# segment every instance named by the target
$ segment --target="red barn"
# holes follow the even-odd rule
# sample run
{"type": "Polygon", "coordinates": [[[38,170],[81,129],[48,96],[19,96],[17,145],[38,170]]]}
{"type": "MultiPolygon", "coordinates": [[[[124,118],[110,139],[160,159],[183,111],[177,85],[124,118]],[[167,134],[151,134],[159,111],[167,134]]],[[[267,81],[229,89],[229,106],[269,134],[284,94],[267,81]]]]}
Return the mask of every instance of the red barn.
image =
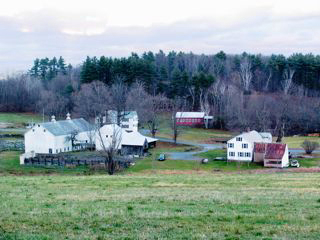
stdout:
{"type": "Polygon", "coordinates": [[[205,113],[203,112],[177,112],[176,115],[176,124],[180,126],[187,126],[204,125],[205,123],[204,121],[205,117],[205,113]]]}

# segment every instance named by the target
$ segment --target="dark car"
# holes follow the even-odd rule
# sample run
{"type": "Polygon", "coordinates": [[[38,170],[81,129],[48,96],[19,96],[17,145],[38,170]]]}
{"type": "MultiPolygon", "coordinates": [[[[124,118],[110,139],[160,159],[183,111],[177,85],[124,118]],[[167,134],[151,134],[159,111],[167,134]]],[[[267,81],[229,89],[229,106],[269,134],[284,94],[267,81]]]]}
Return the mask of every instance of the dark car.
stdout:
{"type": "Polygon", "coordinates": [[[164,161],[165,159],[165,154],[160,154],[158,158],[159,161],[164,161]]]}

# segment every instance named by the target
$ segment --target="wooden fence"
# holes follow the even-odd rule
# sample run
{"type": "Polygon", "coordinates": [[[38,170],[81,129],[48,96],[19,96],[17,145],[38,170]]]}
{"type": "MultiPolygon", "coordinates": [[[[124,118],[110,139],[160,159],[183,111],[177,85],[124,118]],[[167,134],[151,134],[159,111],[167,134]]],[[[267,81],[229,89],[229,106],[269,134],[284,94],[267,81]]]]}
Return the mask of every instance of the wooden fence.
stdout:
{"type": "MultiPolygon", "coordinates": [[[[34,157],[29,158],[25,158],[24,163],[25,165],[40,166],[59,166],[63,167],[68,166],[96,166],[98,165],[105,166],[109,163],[107,161],[104,157],[98,156],[89,156],[83,157],[69,156],[50,154],[38,154],[34,157]]],[[[129,160],[125,158],[115,157],[115,161],[119,167],[125,168],[129,167],[132,161],[129,160]]]]}

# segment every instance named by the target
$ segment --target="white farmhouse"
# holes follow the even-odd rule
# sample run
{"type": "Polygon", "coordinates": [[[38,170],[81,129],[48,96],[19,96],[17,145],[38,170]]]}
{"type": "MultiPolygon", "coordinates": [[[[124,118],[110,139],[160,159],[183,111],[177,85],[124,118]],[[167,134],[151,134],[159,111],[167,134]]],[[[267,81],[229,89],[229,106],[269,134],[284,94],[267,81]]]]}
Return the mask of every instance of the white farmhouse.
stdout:
{"type": "Polygon", "coordinates": [[[82,118],[76,119],[71,119],[69,113],[66,120],[56,121],[54,116],[52,116],[52,121],[43,123],[34,124],[31,129],[26,132],[24,136],[25,142],[25,153],[35,153],[54,154],[62,152],[68,152],[76,149],[80,149],[92,142],[93,138],[93,126],[86,121],[82,118]]]}
{"type": "Polygon", "coordinates": [[[233,161],[243,161],[248,162],[252,161],[253,157],[254,145],[256,143],[271,143],[272,141],[272,135],[269,133],[259,133],[256,131],[249,131],[251,132],[246,132],[234,137],[227,142],[227,159],[233,161]]]}
{"type": "MultiPolygon", "coordinates": [[[[138,121],[139,123],[138,115],[136,111],[123,111],[125,112],[121,112],[120,123],[120,127],[126,130],[127,131],[138,131],[138,121]]],[[[105,117],[104,116],[103,123],[112,124],[117,124],[117,112],[113,110],[109,110],[107,113],[107,118],[105,117]]]]}
{"type": "Polygon", "coordinates": [[[122,154],[127,155],[143,155],[144,151],[145,153],[149,147],[155,146],[157,139],[152,138],[144,136],[136,131],[128,132],[122,128],[115,124],[108,124],[103,126],[96,132],[95,143],[97,151],[101,151],[112,147],[119,150],[122,154]]]}

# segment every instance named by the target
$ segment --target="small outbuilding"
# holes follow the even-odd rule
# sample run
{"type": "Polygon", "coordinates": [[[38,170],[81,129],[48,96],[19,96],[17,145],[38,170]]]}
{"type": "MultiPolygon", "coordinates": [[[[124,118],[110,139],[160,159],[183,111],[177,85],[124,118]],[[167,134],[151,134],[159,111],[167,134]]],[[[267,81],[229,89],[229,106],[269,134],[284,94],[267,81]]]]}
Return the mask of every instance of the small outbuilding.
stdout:
{"type": "Polygon", "coordinates": [[[122,128],[115,124],[108,124],[101,127],[96,133],[96,137],[95,141],[96,145],[96,150],[100,151],[109,148],[111,145],[124,155],[142,155],[150,148],[155,146],[157,139],[152,138],[144,136],[136,131],[128,132],[122,128]]]}
{"type": "Polygon", "coordinates": [[[255,143],[254,148],[254,162],[263,162],[264,166],[267,167],[283,168],[289,166],[289,161],[288,148],[287,144],[275,143],[255,143]]]}

